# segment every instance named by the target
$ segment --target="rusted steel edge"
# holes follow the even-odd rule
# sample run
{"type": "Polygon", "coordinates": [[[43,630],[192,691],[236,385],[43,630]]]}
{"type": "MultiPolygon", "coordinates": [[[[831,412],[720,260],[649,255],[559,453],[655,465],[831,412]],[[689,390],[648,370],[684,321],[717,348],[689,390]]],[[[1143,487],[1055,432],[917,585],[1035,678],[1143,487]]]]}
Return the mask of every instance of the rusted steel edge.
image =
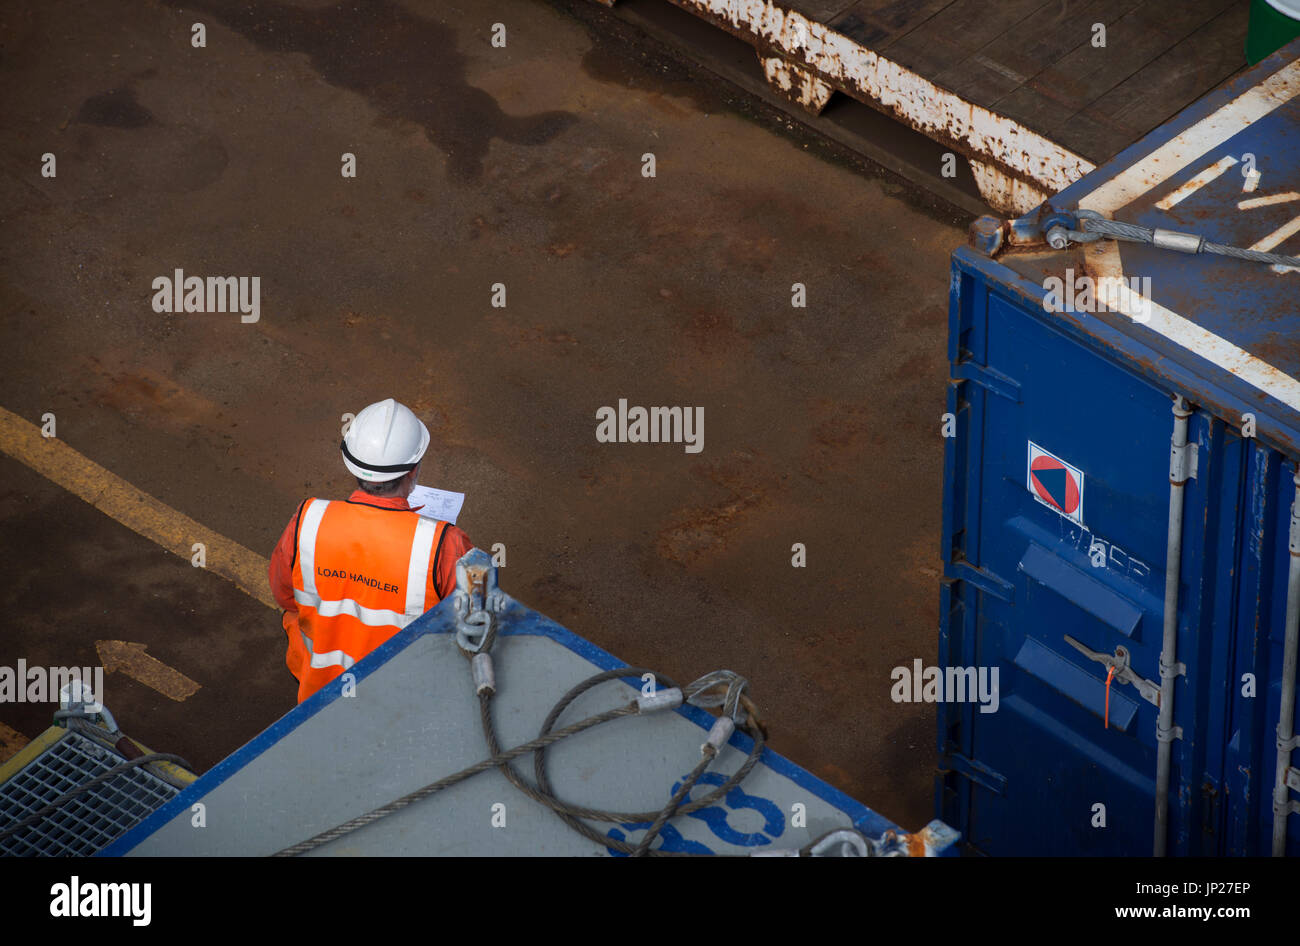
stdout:
{"type": "MultiPolygon", "coordinates": [[[[823,24],[769,0],[669,0],[680,7],[754,46],[773,87],[812,112],[820,111],[833,89],[886,113],[967,158],[984,200],[994,209],[1019,216],[1096,168],[1094,164],[1009,118],[968,101],[823,24]],[[784,61],[785,67],[770,63],[774,57],[784,61]]],[[[594,0],[610,8],[616,0],[594,0]]]]}

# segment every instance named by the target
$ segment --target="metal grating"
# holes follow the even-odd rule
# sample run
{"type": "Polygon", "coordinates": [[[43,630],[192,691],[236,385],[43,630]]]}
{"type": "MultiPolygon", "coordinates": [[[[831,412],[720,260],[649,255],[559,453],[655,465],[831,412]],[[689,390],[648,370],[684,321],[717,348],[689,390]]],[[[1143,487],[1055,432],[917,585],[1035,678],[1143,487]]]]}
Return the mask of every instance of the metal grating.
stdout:
{"type": "MultiPolygon", "coordinates": [[[[62,808],[16,834],[0,840],[0,856],[88,856],[96,853],[179,793],[179,789],[138,766],[126,770],[67,802],[62,808]]],[[[68,791],[125,761],[125,757],[71,731],[0,786],[0,828],[10,825],[44,807],[68,791]]]]}

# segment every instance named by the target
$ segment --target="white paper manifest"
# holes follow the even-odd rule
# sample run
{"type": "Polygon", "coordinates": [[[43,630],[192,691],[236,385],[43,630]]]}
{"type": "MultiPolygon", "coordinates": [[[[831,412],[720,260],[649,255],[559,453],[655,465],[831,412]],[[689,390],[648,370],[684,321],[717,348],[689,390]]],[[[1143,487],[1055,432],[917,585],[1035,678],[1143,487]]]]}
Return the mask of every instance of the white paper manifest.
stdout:
{"type": "Polygon", "coordinates": [[[413,507],[423,506],[417,510],[418,514],[427,518],[445,521],[454,525],[463,505],[466,494],[417,485],[408,496],[408,502],[413,507]]]}

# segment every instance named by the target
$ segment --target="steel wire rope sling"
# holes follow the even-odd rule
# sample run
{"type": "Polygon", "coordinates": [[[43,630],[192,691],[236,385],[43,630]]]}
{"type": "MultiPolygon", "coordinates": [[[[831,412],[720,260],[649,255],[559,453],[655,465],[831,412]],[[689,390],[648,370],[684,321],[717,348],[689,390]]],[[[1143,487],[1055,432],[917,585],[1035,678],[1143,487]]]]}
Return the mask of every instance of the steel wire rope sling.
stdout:
{"type": "Polygon", "coordinates": [[[1300,268],[1300,258],[1211,242],[1199,234],[1143,226],[1106,218],[1096,211],[1081,209],[1072,214],[1057,212],[1049,215],[1042,225],[1046,241],[1054,249],[1063,249],[1070,243],[1089,243],[1104,238],[1152,245],[1156,247],[1193,255],[1206,253],[1261,263],[1300,268]]]}
{"type": "MultiPolygon", "coordinates": [[[[642,668],[629,666],[602,671],[576,685],[557,701],[542,724],[534,755],[535,786],[528,784],[506,760],[500,767],[507,779],[524,794],[554,811],[566,825],[594,842],[632,856],[715,856],[649,848],[669,819],[711,806],[740,784],[760,760],[767,736],[756,707],[744,693],[749,681],[732,671],[720,670],[701,677],[682,690],[672,679],[642,668]],[[684,702],[701,707],[722,706],[722,713],[711,727],[707,740],[700,746],[702,758],[660,812],[615,812],[566,804],[555,796],[546,770],[545,749],[556,740],[544,741],[561,714],[578,696],[602,682],[648,674],[668,686],[651,696],[643,696],[628,706],[649,706],[648,712],[674,708],[684,702]],[[737,726],[751,736],[752,747],[743,765],[718,788],[697,801],[682,804],[737,726]],[[598,833],[582,819],[626,824],[650,822],[650,828],[636,845],[598,833]],[[709,692],[725,686],[724,695],[709,692]]],[[[853,829],[833,829],[791,853],[800,856],[873,856],[878,847],[853,829]]],[[[472,655],[475,683],[479,689],[481,720],[488,745],[495,758],[503,757],[489,710],[492,696],[496,693],[486,649],[472,655]]],[[[492,641],[485,637],[485,649],[492,641]]]]}
{"type": "MultiPolygon", "coordinates": [[[[704,676],[683,690],[667,677],[655,675],[656,681],[667,684],[667,688],[637,699],[636,705],[647,704],[649,712],[674,708],[684,702],[703,707],[722,704],[724,713],[716,720],[701,750],[701,759],[662,810],[646,812],[615,812],[565,804],[554,795],[545,766],[545,745],[534,752],[536,786],[530,785],[507,763],[501,766],[502,773],[524,794],[554,811],[567,826],[595,842],[633,856],[682,854],[650,849],[650,845],[670,818],[711,806],[738,785],[759,761],[766,738],[752,703],[743,693],[748,681],[733,672],[722,670],[704,676]],[[696,801],[682,804],[736,727],[738,717],[741,729],[750,735],[754,743],[743,766],[712,793],[696,801]],[[636,846],[601,834],[581,819],[627,824],[649,822],[651,827],[636,846]],[[725,684],[726,696],[718,697],[705,694],[725,684]]],[[[540,736],[546,736],[565,709],[584,691],[609,680],[654,673],[643,668],[625,667],[603,671],[571,688],[554,706],[542,726],[540,736]]],[[[496,755],[501,752],[489,710],[492,692],[480,690],[481,718],[490,750],[496,755]]]]}
{"type": "MultiPolygon", "coordinates": [[[[489,653],[499,628],[492,612],[481,610],[466,615],[461,624],[484,627],[480,642],[462,628],[457,632],[458,646],[471,660],[471,672],[480,703],[480,714],[491,757],[274,854],[281,857],[302,855],[491,768],[497,768],[523,793],[554,811],[566,824],[590,840],[634,856],[694,856],[684,852],[651,850],[649,846],[670,818],[713,805],[741,782],[759,761],[766,740],[753,703],[743,692],[749,681],[730,671],[716,671],[692,683],[684,691],[666,677],[656,676],[670,687],[554,731],[550,730],[558,717],[582,692],[606,680],[652,673],[641,668],[626,667],[603,671],[571,688],[551,710],[537,739],[502,752],[491,717],[491,700],[496,688],[489,653]],[[702,759],[663,808],[657,812],[623,813],[568,805],[554,796],[545,769],[543,750],[556,742],[614,719],[675,708],[685,702],[702,707],[722,705],[724,713],[714,724],[701,750],[702,759]],[[742,767],[712,793],[686,805],[681,804],[736,728],[737,722],[753,739],[751,751],[742,767]],[[652,822],[650,829],[636,846],[601,834],[579,818],[620,823],[652,822]],[[538,788],[530,785],[509,765],[512,760],[530,752],[537,753],[538,788]],[[709,694],[725,684],[725,695],[709,694]]],[[[805,856],[826,839],[820,838],[798,851],[805,856]]]]}
{"type": "MultiPolygon", "coordinates": [[[[560,698],[547,716],[536,739],[502,752],[491,716],[491,701],[496,689],[490,652],[500,629],[494,613],[504,610],[506,598],[495,586],[495,569],[488,567],[483,552],[477,561],[473,550],[457,563],[457,589],[452,600],[457,619],[456,643],[470,662],[471,676],[480,705],[480,718],[491,757],[273,854],[278,857],[302,855],[480,773],[496,768],[523,793],[551,809],[566,824],[595,843],[635,856],[707,856],[649,848],[669,818],[706,808],[724,797],[748,775],[760,760],[766,738],[756,707],[745,693],[749,681],[732,671],[718,670],[697,679],[683,690],[664,675],[654,677],[670,686],[556,730],[551,730],[561,714],[583,692],[608,680],[653,673],[642,668],[625,667],[602,671],[574,686],[560,698]],[[566,804],[555,796],[546,771],[544,752],[550,745],[611,720],[676,708],[684,702],[699,707],[723,707],[701,749],[702,758],[661,811],[632,813],[612,812],[566,804]],[[682,803],[737,727],[751,736],[753,745],[743,765],[717,789],[695,802],[682,803]],[[649,830],[636,846],[602,834],[584,823],[581,819],[622,823],[650,822],[649,830]],[[514,759],[534,752],[537,786],[529,785],[510,764],[514,759]]],[[[798,856],[877,856],[882,847],[850,827],[830,830],[797,850],[774,852],[798,856]]]]}

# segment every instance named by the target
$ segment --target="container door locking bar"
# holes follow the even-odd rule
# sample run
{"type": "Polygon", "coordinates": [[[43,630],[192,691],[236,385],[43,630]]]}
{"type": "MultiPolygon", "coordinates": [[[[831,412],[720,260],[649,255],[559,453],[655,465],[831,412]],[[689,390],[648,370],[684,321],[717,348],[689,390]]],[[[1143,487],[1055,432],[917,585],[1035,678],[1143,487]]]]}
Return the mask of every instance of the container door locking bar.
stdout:
{"type": "MultiPolygon", "coordinates": [[[[1158,684],[1141,677],[1132,669],[1130,652],[1122,645],[1117,646],[1114,656],[1095,651],[1068,635],[1064,635],[1064,640],[1089,659],[1100,663],[1111,671],[1114,681],[1133,685],[1147,702],[1159,707],[1160,703],[1160,688],[1158,684]]],[[[1174,738],[1182,738],[1181,727],[1174,726],[1173,731],[1174,738]]],[[[1179,676],[1185,672],[1185,666],[1180,663],[1174,668],[1179,676]]]]}

